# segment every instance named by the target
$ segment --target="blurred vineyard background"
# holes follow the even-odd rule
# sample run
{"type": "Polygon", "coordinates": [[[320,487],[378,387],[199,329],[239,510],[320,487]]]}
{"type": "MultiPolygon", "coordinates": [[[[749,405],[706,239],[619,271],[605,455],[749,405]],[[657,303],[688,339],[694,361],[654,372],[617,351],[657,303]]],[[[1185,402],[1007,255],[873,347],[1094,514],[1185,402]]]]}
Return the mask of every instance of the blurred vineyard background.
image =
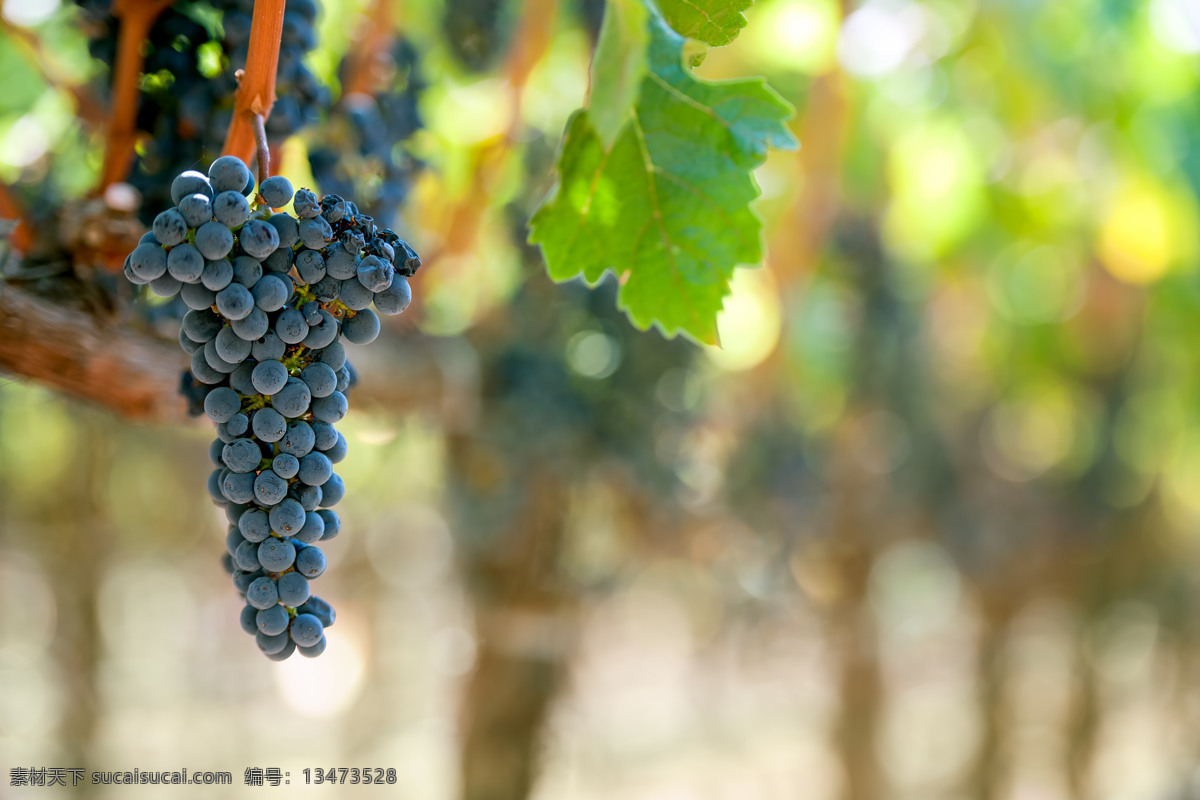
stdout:
{"type": "MultiPolygon", "coordinates": [[[[352,391],[342,537],[332,543],[321,592],[339,611],[321,659],[268,663],[238,628],[239,601],[218,563],[226,524],[206,498],[208,423],[142,422],[11,374],[0,379],[0,767],[77,767],[233,770],[233,789],[177,789],[213,797],[288,793],[468,800],[1185,800],[1200,797],[1200,379],[1194,337],[1200,337],[1200,6],[1193,1],[758,0],[743,34],[697,70],[712,79],[762,73],[797,109],[798,153],[774,153],[758,174],[769,255],[764,269],[740,271],[721,322],[722,350],[637,332],[613,309],[612,287],[552,286],[522,226],[551,185],[554,151],[568,114],[586,94],[589,53],[602,3],[568,0],[326,1],[309,66],[338,93],[339,63],[393,29],[421,56],[423,125],[405,147],[416,169],[396,227],[426,258],[413,284],[417,303],[373,345],[351,353],[363,382],[352,391]],[[390,788],[298,787],[303,767],[397,767],[399,782],[390,788]],[[242,788],[245,766],[290,769],[290,789],[242,788]]],[[[87,112],[103,68],[89,57],[77,7],[48,0],[5,0],[0,11],[0,172],[4,201],[38,215],[88,193],[100,172],[105,136],[87,112]]],[[[328,127],[281,144],[282,171],[300,186],[313,182],[306,153],[340,143],[328,127]]],[[[63,266],[35,272],[7,257],[4,277],[51,300],[63,266]]],[[[162,789],[16,789],[0,784],[0,796],[148,797],[162,789]]],[[[165,330],[122,295],[115,314],[123,328],[150,339],[165,330]]]]}

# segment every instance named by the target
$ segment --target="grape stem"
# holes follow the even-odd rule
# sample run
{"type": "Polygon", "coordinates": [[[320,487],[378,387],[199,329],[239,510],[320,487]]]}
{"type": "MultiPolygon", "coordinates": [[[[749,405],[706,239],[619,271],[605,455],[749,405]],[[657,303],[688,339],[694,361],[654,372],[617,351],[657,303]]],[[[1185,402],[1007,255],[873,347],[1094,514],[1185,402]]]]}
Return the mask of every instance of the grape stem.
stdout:
{"type": "Polygon", "coordinates": [[[130,169],[136,143],[136,124],[140,90],[139,78],[143,64],[142,45],[147,40],[152,25],[157,18],[175,0],[152,0],[146,3],[135,0],[115,0],[111,12],[119,21],[118,44],[112,78],[112,108],[108,118],[106,147],[101,173],[99,189],[101,193],[110,185],[124,180],[130,169]]]}
{"type": "Polygon", "coordinates": [[[257,178],[258,186],[261,187],[263,182],[270,176],[270,150],[267,140],[263,115],[256,113],[253,117],[253,128],[255,139],[257,163],[257,178]]]}
{"type": "MultiPolygon", "coordinates": [[[[254,5],[246,65],[241,77],[235,97],[234,111],[223,147],[223,154],[235,156],[248,163],[257,149],[261,150],[258,141],[258,131],[269,117],[275,98],[276,77],[283,25],[285,0],[259,0],[254,5]]],[[[266,174],[264,165],[269,159],[260,160],[260,177],[266,174]]]]}

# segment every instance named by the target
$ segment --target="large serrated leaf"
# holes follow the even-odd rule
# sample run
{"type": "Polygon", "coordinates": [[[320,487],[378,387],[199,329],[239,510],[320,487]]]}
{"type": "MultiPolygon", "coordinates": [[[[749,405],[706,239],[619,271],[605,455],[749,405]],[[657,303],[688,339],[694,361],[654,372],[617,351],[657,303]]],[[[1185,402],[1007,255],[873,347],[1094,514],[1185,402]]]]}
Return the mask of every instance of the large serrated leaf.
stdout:
{"type": "Polygon", "coordinates": [[[733,42],[747,22],[743,12],[752,5],[753,0],[656,0],[656,4],[670,26],[681,35],[702,41],[712,46],[723,46],[733,42]]]}
{"type": "Polygon", "coordinates": [[[761,223],[750,205],[759,193],[751,172],[764,160],[769,147],[790,148],[796,143],[784,123],[793,109],[760,79],[715,83],[697,80],[683,64],[684,40],[652,12],[648,21],[649,39],[648,68],[636,102],[611,147],[605,147],[587,110],[578,112],[569,121],[559,162],[559,184],[531,221],[530,241],[541,245],[552,278],[564,281],[580,275],[593,284],[612,269],[622,281],[618,303],[641,329],[657,324],[668,335],[684,332],[707,344],[717,341],[716,321],[735,266],[761,261],[761,223]]]}

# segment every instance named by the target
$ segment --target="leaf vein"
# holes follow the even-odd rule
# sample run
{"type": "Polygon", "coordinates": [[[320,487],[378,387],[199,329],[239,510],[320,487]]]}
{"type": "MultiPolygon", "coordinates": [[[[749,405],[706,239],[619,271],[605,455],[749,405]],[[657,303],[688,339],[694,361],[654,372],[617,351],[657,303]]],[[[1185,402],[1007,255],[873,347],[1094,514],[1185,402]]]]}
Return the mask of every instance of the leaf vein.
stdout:
{"type": "MultiPolygon", "coordinates": [[[[572,232],[565,246],[565,252],[570,253],[581,230],[585,227],[590,210],[599,182],[612,151],[611,149],[604,153],[592,177],[588,193],[579,216],[579,222],[572,232]]],[[[580,270],[586,271],[586,268],[580,270]]]]}
{"type": "Polygon", "coordinates": [[[731,129],[731,124],[712,108],[696,100],[651,71],[647,73],[649,79],[659,84],[669,94],[688,105],[709,115],[727,129],[731,129]]]}
{"type": "Polygon", "coordinates": [[[656,169],[656,171],[672,181],[682,188],[689,191],[708,205],[714,210],[731,226],[735,226],[736,223],[727,210],[723,208],[704,191],[689,181],[674,173],[661,169],[656,169]]]}
{"type": "Polygon", "coordinates": [[[680,0],[683,4],[690,6],[700,13],[710,24],[720,32],[723,32],[720,25],[718,25],[712,17],[705,10],[692,0],[680,0]]]}
{"type": "Polygon", "coordinates": [[[647,148],[640,119],[635,111],[633,115],[633,128],[636,134],[639,147],[646,170],[650,199],[665,255],[670,265],[670,275],[679,288],[679,296],[685,299],[685,303],[693,323],[697,326],[696,330],[702,329],[703,323],[695,306],[691,301],[674,253],[663,220],[655,175],[658,171],[647,148]]]}

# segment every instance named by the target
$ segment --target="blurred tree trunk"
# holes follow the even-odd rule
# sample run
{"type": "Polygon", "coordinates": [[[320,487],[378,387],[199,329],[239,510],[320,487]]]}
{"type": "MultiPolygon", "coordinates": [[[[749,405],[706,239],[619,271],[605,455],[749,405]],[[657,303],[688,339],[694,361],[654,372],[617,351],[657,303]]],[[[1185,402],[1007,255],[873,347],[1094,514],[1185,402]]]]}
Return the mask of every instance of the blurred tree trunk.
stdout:
{"type": "MultiPolygon", "coordinates": [[[[109,552],[110,538],[94,492],[108,466],[108,459],[103,450],[104,437],[97,435],[95,420],[89,415],[74,425],[77,438],[72,479],[59,484],[67,494],[60,497],[61,501],[46,508],[45,524],[57,529],[56,534],[42,538],[62,552],[42,554],[43,563],[60,565],[55,571],[57,579],[51,582],[58,610],[53,650],[63,678],[64,703],[58,739],[63,765],[91,769],[91,750],[97,726],[98,710],[97,673],[103,647],[95,604],[100,590],[101,569],[109,552]],[[65,574],[62,565],[69,565],[65,574]]],[[[94,796],[90,783],[73,788],[73,793],[83,797],[94,796]]]]}
{"type": "MultiPolygon", "coordinates": [[[[463,573],[474,609],[478,644],[476,664],[465,691],[462,710],[461,789],[462,800],[524,800],[533,792],[544,724],[563,679],[573,646],[576,596],[559,575],[559,558],[564,540],[568,495],[563,468],[536,457],[506,462],[503,469],[513,479],[505,482],[511,491],[523,492],[515,512],[501,523],[504,529],[488,532],[500,546],[461,549],[463,573]]],[[[452,448],[451,476],[478,476],[480,459],[490,459],[486,447],[459,438],[452,448]]],[[[477,498],[482,505],[488,503],[485,496],[477,498]]]]}
{"type": "Polygon", "coordinates": [[[881,540],[872,541],[872,521],[867,519],[860,501],[874,490],[872,484],[848,455],[847,437],[852,428],[845,425],[839,433],[843,446],[838,449],[830,484],[838,489],[833,521],[834,563],[841,589],[839,600],[830,612],[828,634],[840,658],[837,686],[841,710],[834,731],[834,740],[844,771],[842,800],[883,800],[886,788],[880,771],[876,740],[884,692],[878,653],[879,633],[874,613],[868,602],[869,582],[876,553],[881,549],[881,540]]]}
{"type": "Polygon", "coordinates": [[[836,728],[836,741],[844,771],[843,800],[880,800],[884,797],[878,766],[876,743],[879,709],[883,694],[876,649],[874,626],[869,616],[870,610],[860,605],[840,618],[845,623],[837,637],[839,655],[841,659],[838,686],[841,709],[836,728]]]}
{"type": "Polygon", "coordinates": [[[543,724],[560,682],[564,666],[562,660],[533,653],[506,652],[504,647],[492,644],[487,630],[479,630],[482,639],[476,668],[469,683],[464,706],[465,727],[461,762],[463,800],[523,800],[530,795],[536,778],[537,751],[543,724]]]}
{"type": "Polygon", "coordinates": [[[1002,794],[1005,767],[1003,714],[1005,709],[1006,675],[1005,649],[1015,608],[1011,608],[1002,588],[997,588],[989,598],[987,588],[981,592],[981,627],[976,656],[976,693],[982,731],[974,761],[966,777],[965,796],[980,800],[997,800],[1002,794]]]}
{"type": "Polygon", "coordinates": [[[1073,659],[1074,691],[1072,695],[1068,720],[1066,764],[1067,778],[1071,800],[1088,800],[1094,795],[1090,789],[1089,774],[1096,748],[1097,733],[1101,719],[1101,709],[1095,668],[1089,657],[1085,626],[1078,631],[1073,644],[1073,659]]]}

